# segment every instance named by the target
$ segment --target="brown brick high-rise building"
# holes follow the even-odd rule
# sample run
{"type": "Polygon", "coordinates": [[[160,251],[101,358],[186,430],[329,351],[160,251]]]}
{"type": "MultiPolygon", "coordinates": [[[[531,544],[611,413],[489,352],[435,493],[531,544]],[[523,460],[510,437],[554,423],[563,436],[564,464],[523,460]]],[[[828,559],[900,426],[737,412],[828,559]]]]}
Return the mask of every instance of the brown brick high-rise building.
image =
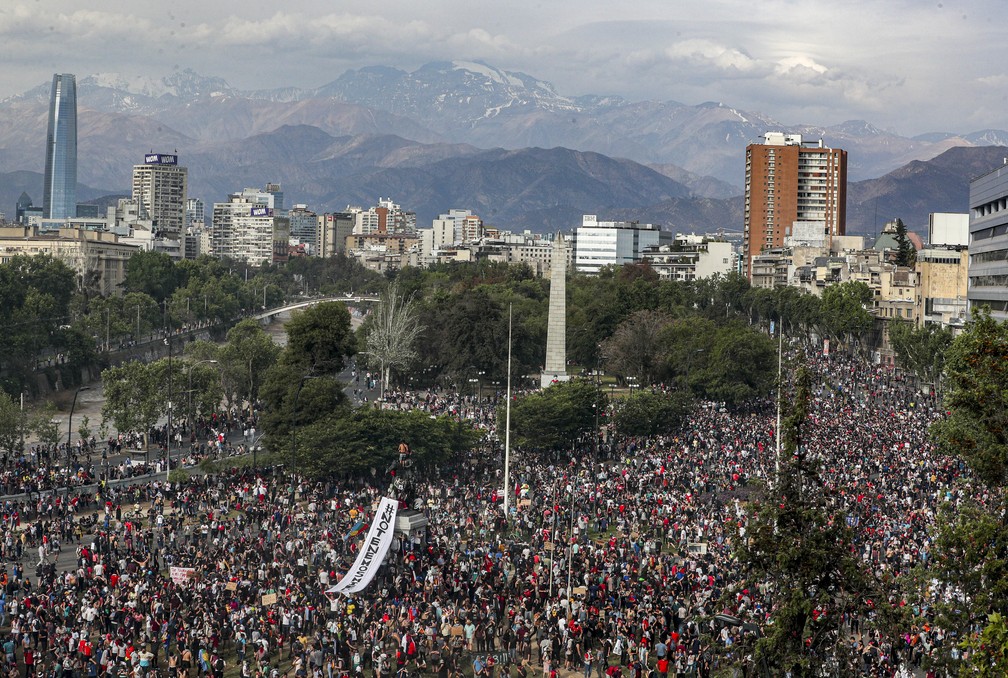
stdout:
{"type": "Polygon", "coordinates": [[[803,142],[801,135],[767,132],[763,144],[750,144],[746,151],[745,199],[743,257],[746,276],[751,278],[751,259],[765,250],[784,246],[786,237],[794,237],[808,244],[820,243],[828,247],[833,235],[845,235],[847,164],[847,151],[825,147],[820,139],[815,142],[803,142]]]}

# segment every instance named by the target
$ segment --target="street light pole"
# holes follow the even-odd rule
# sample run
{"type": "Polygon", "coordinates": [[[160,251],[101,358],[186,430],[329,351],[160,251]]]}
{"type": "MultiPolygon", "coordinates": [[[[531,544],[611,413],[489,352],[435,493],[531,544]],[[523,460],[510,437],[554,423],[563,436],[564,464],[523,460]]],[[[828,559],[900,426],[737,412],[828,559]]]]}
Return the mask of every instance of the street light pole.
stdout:
{"type": "Polygon", "coordinates": [[[170,463],[172,435],[171,429],[172,415],[172,346],[171,337],[166,327],[166,336],[164,341],[168,347],[168,395],[167,422],[166,469],[166,474],[165,479],[167,484],[170,471],[170,463]]]}
{"type": "Polygon", "coordinates": [[[301,391],[305,381],[308,380],[318,378],[319,375],[304,374],[300,379],[295,394],[291,416],[292,436],[292,445],[290,469],[289,471],[291,478],[291,493],[293,501],[294,489],[294,474],[297,452],[297,408],[301,391]]]}
{"type": "MultiPolygon", "coordinates": [[[[187,371],[188,391],[187,389],[188,401],[187,413],[189,416],[189,426],[193,426],[195,415],[193,407],[192,392],[192,372],[195,367],[202,364],[216,364],[218,361],[214,359],[207,359],[190,364],[187,371]]],[[[170,469],[170,456],[168,461],[169,471],[170,469]]]]}
{"type": "MultiPolygon", "coordinates": [[[[67,451],[67,458],[69,459],[70,455],[70,451],[72,427],[72,420],[78,395],[82,390],[90,390],[90,386],[81,386],[76,390],[69,415],[68,424],[67,451]]],[[[23,394],[22,396],[22,411],[23,409],[23,394]]]]}

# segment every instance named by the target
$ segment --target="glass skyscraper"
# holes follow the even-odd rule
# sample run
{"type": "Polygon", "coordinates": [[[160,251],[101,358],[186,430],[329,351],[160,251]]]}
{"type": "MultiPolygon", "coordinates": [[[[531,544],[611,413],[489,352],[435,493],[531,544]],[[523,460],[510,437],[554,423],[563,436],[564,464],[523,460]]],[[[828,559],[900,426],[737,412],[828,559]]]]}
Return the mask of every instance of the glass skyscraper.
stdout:
{"type": "Polygon", "coordinates": [[[77,109],[75,76],[71,74],[54,74],[51,91],[46,149],[43,206],[43,217],[58,219],[72,218],[76,216],[77,189],[77,109]]]}

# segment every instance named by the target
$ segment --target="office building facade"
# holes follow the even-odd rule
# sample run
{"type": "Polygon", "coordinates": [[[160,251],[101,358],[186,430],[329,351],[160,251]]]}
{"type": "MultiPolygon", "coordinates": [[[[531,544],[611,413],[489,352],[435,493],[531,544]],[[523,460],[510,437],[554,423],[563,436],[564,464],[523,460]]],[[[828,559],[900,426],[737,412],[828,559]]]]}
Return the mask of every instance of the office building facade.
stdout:
{"type": "Polygon", "coordinates": [[[800,235],[801,239],[821,242],[821,246],[829,247],[832,237],[845,234],[847,166],[847,151],[825,147],[822,141],[804,143],[801,135],[770,132],[765,134],[763,143],[749,145],[746,150],[743,254],[743,264],[746,275],[752,279],[752,259],[763,252],[784,246],[786,238],[800,235]]]}
{"type": "MultiPolygon", "coordinates": [[[[644,251],[649,248],[655,248],[662,244],[663,236],[661,229],[657,225],[631,222],[599,221],[595,215],[583,215],[581,226],[575,229],[574,256],[575,267],[578,272],[595,275],[605,266],[619,266],[642,261],[644,251]]],[[[665,238],[665,243],[669,242],[671,238],[665,238]]]]}
{"type": "Polygon", "coordinates": [[[970,184],[969,259],[968,274],[968,302],[970,310],[985,306],[989,308],[993,317],[1001,321],[1008,320],[1008,164],[973,180],[970,184]]]}
{"type": "Polygon", "coordinates": [[[43,204],[43,219],[62,219],[75,218],[77,197],[77,104],[75,75],[70,74],[54,74],[51,88],[46,146],[43,204]]]}

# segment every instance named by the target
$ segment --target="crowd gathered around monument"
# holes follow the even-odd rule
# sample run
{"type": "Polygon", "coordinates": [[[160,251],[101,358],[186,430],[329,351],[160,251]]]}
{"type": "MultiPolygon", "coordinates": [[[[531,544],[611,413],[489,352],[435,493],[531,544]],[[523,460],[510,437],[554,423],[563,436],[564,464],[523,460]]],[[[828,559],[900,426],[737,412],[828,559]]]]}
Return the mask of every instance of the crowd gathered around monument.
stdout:
{"type": "MultiPolygon", "coordinates": [[[[129,484],[88,484],[100,474],[82,470],[85,455],[96,459],[119,441],[84,443],[76,465],[60,466],[42,450],[7,463],[2,488],[30,493],[2,500],[0,636],[8,676],[74,678],[101,676],[309,676],[316,678],[426,674],[608,678],[707,676],[772,619],[775,593],[758,581],[741,581],[734,553],[752,518],[746,505],[755,486],[766,481],[776,465],[775,404],[767,401],[739,410],[698,402],[679,434],[652,438],[614,437],[549,454],[513,452],[508,517],[496,492],[503,486],[502,451],[494,400],[448,391],[386,393],[384,406],[466,418],[485,431],[484,444],[441,468],[418,472],[404,507],[421,511],[429,522],[425,529],[395,538],[385,564],[364,592],[346,597],[329,591],[351,565],[379,498],[392,491],[384,474],[341,480],[309,480],[277,468],[242,467],[169,485],[162,476],[129,484]]],[[[848,518],[862,559],[877,573],[899,578],[930,557],[928,531],[942,502],[960,499],[954,481],[966,471],[958,461],[941,455],[927,439],[927,428],[941,413],[936,398],[911,387],[885,368],[838,355],[806,357],[814,378],[814,398],[805,446],[819,461],[829,504],[848,518]]],[[[870,633],[860,618],[845,619],[846,639],[867,675],[891,675],[920,665],[927,654],[958,652],[936,622],[907,630],[899,644],[870,633]]],[[[223,444],[215,438],[196,444],[197,452],[223,444]]]]}

